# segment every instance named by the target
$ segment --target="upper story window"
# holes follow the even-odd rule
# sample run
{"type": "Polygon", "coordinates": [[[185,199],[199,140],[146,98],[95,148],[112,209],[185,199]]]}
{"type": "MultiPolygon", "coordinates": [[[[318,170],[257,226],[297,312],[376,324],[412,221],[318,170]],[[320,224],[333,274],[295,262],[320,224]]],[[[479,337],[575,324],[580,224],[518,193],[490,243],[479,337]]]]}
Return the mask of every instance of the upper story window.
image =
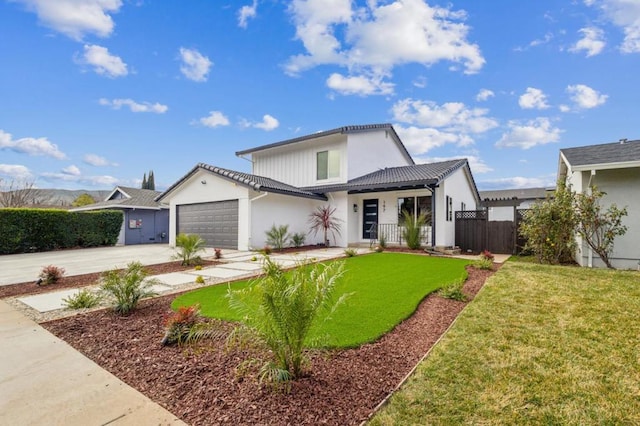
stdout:
{"type": "Polygon", "coordinates": [[[332,178],[336,178],[340,177],[340,151],[336,150],[328,150],[326,151],[317,152],[317,180],[323,180],[332,178]]]}

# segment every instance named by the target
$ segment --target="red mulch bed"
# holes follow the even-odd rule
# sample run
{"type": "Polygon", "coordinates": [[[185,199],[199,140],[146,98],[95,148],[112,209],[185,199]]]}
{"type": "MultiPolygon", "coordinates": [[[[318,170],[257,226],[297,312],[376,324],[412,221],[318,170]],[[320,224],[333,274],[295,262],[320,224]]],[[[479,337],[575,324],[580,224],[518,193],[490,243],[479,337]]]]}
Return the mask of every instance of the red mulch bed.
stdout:
{"type": "MultiPolygon", "coordinates": [[[[130,385],[139,390],[189,424],[206,425],[268,424],[275,425],[357,425],[371,415],[376,406],[394,389],[446,330],[466,304],[442,298],[433,294],[424,299],[414,315],[376,342],[354,349],[312,354],[309,375],[293,382],[290,394],[284,394],[258,385],[255,375],[238,376],[236,367],[249,355],[238,351],[226,351],[222,342],[202,342],[189,347],[162,347],[163,320],[170,312],[170,303],[176,295],[143,301],[140,309],[127,317],[119,317],[106,309],[50,322],[42,325],[130,385]]],[[[468,268],[469,277],[464,287],[464,292],[473,297],[493,272],[468,268]]]]}
{"type": "MultiPolygon", "coordinates": [[[[59,281],[54,284],[42,286],[35,284],[35,281],[13,284],[4,286],[0,286],[0,298],[38,294],[50,292],[68,288],[77,288],[96,284],[101,275],[101,272],[87,274],[70,276],[63,276],[59,281]]],[[[155,275],[186,270],[193,269],[193,266],[183,266],[180,261],[170,262],[145,266],[146,271],[151,275],[155,275]]],[[[201,266],[210,266],[221,263],[213,260],[202,260],[201,266]]]]}

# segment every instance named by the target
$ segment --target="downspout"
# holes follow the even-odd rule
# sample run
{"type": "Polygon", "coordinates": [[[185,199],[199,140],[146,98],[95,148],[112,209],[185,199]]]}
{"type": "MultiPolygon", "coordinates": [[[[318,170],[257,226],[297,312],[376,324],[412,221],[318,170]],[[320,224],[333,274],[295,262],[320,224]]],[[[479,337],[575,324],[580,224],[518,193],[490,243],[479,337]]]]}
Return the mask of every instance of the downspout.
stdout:
{"type": "MultiPolygon", "coordinates": [[[[249,226],[248,235],[248,247],[252,249],[252,236],[251,238],[252,232],[252,219],[251,217],[253,208],[249,207],[248,216],[248,222],[249,226]]],[[[264,194],[258,195],[258,196],[251,199],[249,199],[250,203],[250,204],[257,200],[265,197],[270,194],[267,192],[262,193],[264,194]]]]}

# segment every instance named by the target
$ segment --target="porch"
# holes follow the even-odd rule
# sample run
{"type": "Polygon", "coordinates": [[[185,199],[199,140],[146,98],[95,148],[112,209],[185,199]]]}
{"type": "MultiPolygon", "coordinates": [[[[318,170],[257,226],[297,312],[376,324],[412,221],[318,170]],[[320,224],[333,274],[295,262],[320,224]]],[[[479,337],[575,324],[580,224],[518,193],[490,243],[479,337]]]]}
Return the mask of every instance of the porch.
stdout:
{"type": "MultiPolygon", "coordinates": [[[[401,246],[407,243],[402,236],[405,234],[405,227],[396,223],[382,223],[378,224],[376,223],[371,226],[369,233],[370,237],[369,244],[372,245],[379,243],[381,239],[384,239],[385,243],[388,244],[401,246]]],[[[431,231],[432,229],[431,225],[426,225],[421,228],[421,244],[425,247],[431,246],[431,231]]]]}

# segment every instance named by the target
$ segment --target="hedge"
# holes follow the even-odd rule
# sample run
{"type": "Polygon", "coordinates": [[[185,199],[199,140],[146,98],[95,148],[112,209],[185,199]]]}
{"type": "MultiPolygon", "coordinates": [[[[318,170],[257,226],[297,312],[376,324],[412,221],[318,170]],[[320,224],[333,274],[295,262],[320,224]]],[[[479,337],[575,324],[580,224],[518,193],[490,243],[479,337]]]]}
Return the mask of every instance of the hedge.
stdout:
{"type": "Polygon", "coordinates": [[[121,211],[107,210],[79,212],[71,212],[64,210],[50,209],[7,208],[0,210],[0,254],[5,254],[48,251],[57,249],[77,247],[89,247],[114,245],[117,241],[123,221],[123,215],[121,211]]]}

